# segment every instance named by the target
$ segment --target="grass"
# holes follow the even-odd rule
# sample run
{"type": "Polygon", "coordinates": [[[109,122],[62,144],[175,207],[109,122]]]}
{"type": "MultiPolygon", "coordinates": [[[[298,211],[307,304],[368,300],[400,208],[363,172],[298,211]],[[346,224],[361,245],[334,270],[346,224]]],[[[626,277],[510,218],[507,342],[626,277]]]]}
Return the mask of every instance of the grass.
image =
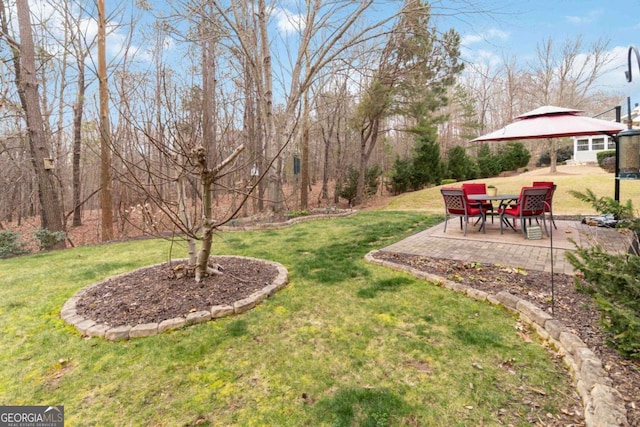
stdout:
{"type": "MultiPolygon", "coordinates": [[[[577,199],[569,194],[569,189],[583,192],[587,189],[591,189],[599,197],[605,196],[614,198],[614,174],[601,172],[598,168],[587,168],[583,166],[560,166],[558,170],[569,171],[565,173],[555,174],[544,173],[540,170],[509,177],[498,177],[476,180],[469,182],[484,182],[488,185],[493,185],[497,187],[499,193],[506,194],[513,193],[518,194],[522,186],[531,185],[532,181],[554,181],[557,185],[553,203],[554,214],[569,215],[594,215],[598,214],[590,205],[577,199]],[[582,170],[587,170],[595,172],[585,174],[582,170]]],[[[384,208],[387,210],[415,210],[439,214],[443,213],[443,204],[439,186],[410,193],[406,193],[395,198],[384,208]]],[[[630,199],[635,207],[640,210],[640,192],[638,192],[638,182],[631,180],[620,180],[620,201],[625,202],[630,199]]],[[[459,186],[459,184],[452,184],[452,186],[459,186]]],[[[544,171],[548,171],[547,167],[544,171]]]]}
{"type": "MultiPolygon", "coordinates": [[[[79,289],[105,277],[168,259],[169,243],[157,240],[135,241],[0,260],[0,403],[7,405],[64,405],[67,426],[303,426],[385,426],[423,425],[438,426],[497,425],[499,411],[501,424],[530,425],[529,417],[560,412],[564,396],[573,393],[567,374],[537,340],[523,339],[516,317],[501,308],[464,297],[410,276],[363,262],[363,255],[434,224],[441,218],[413,212],[362,212],[349,218],[307,222],[276,231],[226,233],[217,237],[213,252],[266,258],[283,263],[289,270],[290,285],[249,312],[147,338],[117,342],[83,338],[59,319],[59,308],[79,289]]],[[[185,248],[173,246],[173,257],[185,256],[185,248]]]]}

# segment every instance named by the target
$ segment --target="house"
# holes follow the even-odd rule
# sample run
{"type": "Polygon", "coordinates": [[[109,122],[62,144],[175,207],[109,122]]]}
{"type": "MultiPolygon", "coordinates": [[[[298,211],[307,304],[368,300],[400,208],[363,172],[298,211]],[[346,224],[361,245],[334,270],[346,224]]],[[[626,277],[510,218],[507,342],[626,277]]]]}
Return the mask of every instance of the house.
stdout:
{"type": "MultiPolygon", "coordinates": [[[[601,134],[600,135],[573,137],[573,143],[574,147],[573,162],[578,164],[585,163],[597,163],[597,153],[604,150],[615,150],[615,142],[611,137],[601,134]]],[[[640,126],[640,105],[636,104],[635,108],[631,112],[634,127],[640,126]]],[[[628,114],[621,116],[622,123],[628,122],[628,114]]]]}
{"type": "Polygon", "coordinates": [[[582,136],[573,138],[574,149],[573,162],[578,164],[589,163],[597,163],[597,152],[605,150],[615,150],[615,141],[610,137],[606,135],[594,135],[592,136],[582,136]]]}

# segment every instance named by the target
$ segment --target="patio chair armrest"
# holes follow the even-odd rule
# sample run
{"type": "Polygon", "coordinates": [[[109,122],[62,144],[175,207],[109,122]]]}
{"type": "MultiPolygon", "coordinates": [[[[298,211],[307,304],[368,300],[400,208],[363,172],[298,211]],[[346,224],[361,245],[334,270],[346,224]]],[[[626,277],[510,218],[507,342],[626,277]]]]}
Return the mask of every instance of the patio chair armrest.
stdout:
{"type": "Polygon", "coordinates": [[[511,199],[507,200],[502,200],[498,208],[499,210],[503,210],[507,208],[513,208],[518,207],[519,203],[518,199],[511,199]]]}

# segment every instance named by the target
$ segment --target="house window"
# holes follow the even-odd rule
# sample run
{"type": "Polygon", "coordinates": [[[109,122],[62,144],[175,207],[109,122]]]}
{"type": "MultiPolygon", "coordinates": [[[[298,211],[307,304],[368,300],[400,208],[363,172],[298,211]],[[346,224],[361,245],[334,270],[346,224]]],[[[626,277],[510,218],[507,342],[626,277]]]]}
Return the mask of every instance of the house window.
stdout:
{"type": "Polygon", "coordinates": [[[608,139],[607,144],[607,149],[610,150],[615,150],[616,144],[614,139],[608,139]]]}
{"type": "Polygon", "coordinates": [[[593,138],[592,141],[592,150],[595,151],[599,151],[604,150],[604,138],[593,138]]]}
{"type": "Polygon", "coordinates": [[[577,151],[588,151],[589,149],[589,140],[587,139],[578,139],[576,143],[577,145],[577,151]]]}

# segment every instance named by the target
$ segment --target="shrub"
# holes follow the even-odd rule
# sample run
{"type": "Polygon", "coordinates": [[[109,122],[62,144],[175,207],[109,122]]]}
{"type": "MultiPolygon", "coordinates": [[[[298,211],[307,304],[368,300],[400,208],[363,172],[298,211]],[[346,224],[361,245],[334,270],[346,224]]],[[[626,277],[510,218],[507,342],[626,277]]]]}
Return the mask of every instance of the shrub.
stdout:
{"type": "Polygon", "coordinates": [[[394,195],[406,192],[412,189],[413,176],[413,171],[412,160],[407,158],[403,159],[397,157],[394,163],[393,169],[390,170],[388,189],[394,195]]]}
{"type": "MultiPolygon", "coordinates": [[[[354,202],[357,194],[357,185],[359,173],[358,169],[354,168],[353,166],[349,166],[347,173],[347,182],[341,186],[338,193],[340,197],[347,199],[351,205],[354,202]]],[[[379,178],[382,174],[382,168],[378,165],[373,165],[375,166],[368,167],[365,172],[365,195],[370,196],[376,193],[379,185],[379,178]]]]}
{"type": "Polygon", "coordinates": [[[25,244],[20,240],[20,236],[18,233],[8,230],[0,230],[0,258],[24,254],[29,252],[28,251],[25,244]]]}
{"type": "Polygon", "coordinates": [[[521,142],[509,142],[500,148],[498,154],[500,161],[502,171],[506,171],[517,170],[518,168],[527,166],[531,156],[530,152],[525,147],[521,142]]]}
{"type": "Polygon", "coordinates": [[[45,229],[35,229],[34,234],[39,244],[39,250],[44,251],[53,249],[57,244],[66,239],[66,233],[63,231],[59,231],[55,232],[45,229]]]}
{"type": "MultiPolygon", "coordinates": [[[[556,162],[559,164],[565,162],[570,159],[573,155],[573,145],[569,146],[563,146],[558,148],[556,152],[556,162]]],[[[551,152],[547,151],[541,155],[536,163],[536,167],[540,167],[544,165],[550,165],[551,162],[550,157],[550,153],[551,152]]]]}
{"type": "Polygon", "coordinates": [[[598,166],[602,167],[601,168],[605,166],[605,159],[607,159],[610,157],[616,158],[616,150],[605,150],[603,151],[598,151],[596,154],[596,158],[598,162],[598,166]]]}
{"type": "Polygon", "coordinates": [[[569,190],[569,194],[580,200],[589,203],[598,212],[603,215],[613,215],[616,220],[624,221],[627,222],[632,220],[634,216],[634,210],[630,199],[624,205],[610,197],[597,197],[593,191],[587,188],[584,193],[574,190],[569,190]]]}
{"type": "Polygon", "coordinates": [[[486,178],[496,176],[501,172],[501,168],[500,161],[499,157],[493,154],[488,144],[484,143],[480,146],[477,155],[477,159],[476,159],[478,174],[480,178],[486,178]]]}
{"type": "Polygon", "coordinates": [[[602,168],[608,171],[613,172],[616,170],[610,171],[608,166],[611,162],[607,160],[611,158],[615,159],[614,160],[613,162],[614,168],[612,169],[615,169],[615,160],[616,154],[615,150],[604,150],[606,151],[601,151],[596,154],[597,160],[598,165],[602,168]]]}
{"type": "Polygon", "coordinates": [[[418,190],[430,184],[438,185],[442,179],[443,175],[443,167],[440,155],[440,148],[436,141],[437,136],[433,128],[425,128],[416,139],[412,157],[403,159],[397,158],[390,173],[390,181],[387,188],[394,194],[399,194],[411,190],[418,190]]]}
{"type": "Polygon", "coordinates": [[[437,185],[441,182],[444,173],[442,161],[440,155],[440,147],[437,141],[437,135],[433,129],[417,137],[414,150],[414,155],[412,159],[412,181],[411,185],[412,189],[417,190],[430,184],[437,185]]]}
{"type": "MultiPolygon", "coordinates": [[[[582,279],[577,274],[575,280],[578,290],[591,295],[601,312],[602,324],[610,334],[609,344],[620,352],[624,357],[640,358],[640,257],[637,252],[622,255],[605,253],[599,245],[591,249],[578,248],[575,254],[567,252],[566,257],[575,269],[582,271],[582,279]]],[[[589,202],[600,214],[613,214],[618,221],[616,226],[631,228],[638,237],[640,221],[633,217],[633,207],[630,200],[624,205],[609,197],[598,197],[588,188],[585,193],[570,191],[573,196],[581,200],[589,202]]]]}
{"type": "Polygon", "coordinates": [[[631,358],[640,358],[640,257],[632,254],[618,255],[605,253],[599,245],[591,249],[578,248],[576,253],[567,252],[567,259],[574,267],[582,272],[582,278],[577,275],[575,279],[578,290],[592,296],[601,313],[601,319],[603,326],[610,334],[608,344],[619,351],[621,355],[631,358]]]}

